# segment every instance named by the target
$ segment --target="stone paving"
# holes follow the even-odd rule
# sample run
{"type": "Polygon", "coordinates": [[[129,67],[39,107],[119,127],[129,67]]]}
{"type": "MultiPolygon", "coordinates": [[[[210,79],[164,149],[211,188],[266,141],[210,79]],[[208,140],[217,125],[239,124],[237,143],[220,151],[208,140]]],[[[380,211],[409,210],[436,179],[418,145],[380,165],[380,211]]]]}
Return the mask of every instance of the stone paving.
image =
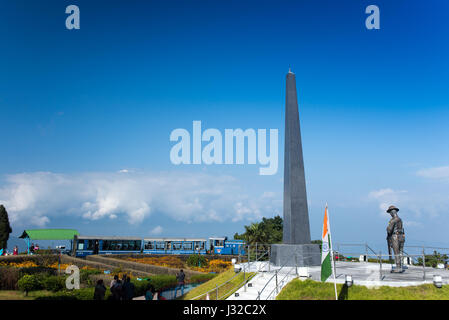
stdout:
{"type": "MultiPolygon", "coordinates": [[[[449,284],[449,270],[428,267],[408,266],[404,273],[391,273],[392,268],[392,264],[382,264],[382,270],[378,263],[356,262],[336,262],[336,282],[341,284],[345,282],[345,275],[351,275],[353,279],[353,283],[357,285],[364,285],[368,287],[389,286],[399,287],[404,286],[414,286],[426,283],[433,284],[433,275],[441,275],[443,282],[443,286],[449,284]]],[[[238,265],[248,272],[257,272],[257,275],[252,278],[248,286],[240,288],[236,293],[228,298],[228,300],[255,300],[260,296],[260,300],[274,299],[276,295],[288,282],[297,277],[304,279],[308,278],[313,280],[320,281],[320,277],[321,271],[320,266],[298,268],[298,276],[295,267],[285,267],[281,269],[266,262],[252,262],[248,265],[247,263],[238,265]],[[278,289],[276,292],[276,270],[278,273],[278,289]]],[[[331,283],[334,281],[332,276],[326,281],[331,283]]]]}

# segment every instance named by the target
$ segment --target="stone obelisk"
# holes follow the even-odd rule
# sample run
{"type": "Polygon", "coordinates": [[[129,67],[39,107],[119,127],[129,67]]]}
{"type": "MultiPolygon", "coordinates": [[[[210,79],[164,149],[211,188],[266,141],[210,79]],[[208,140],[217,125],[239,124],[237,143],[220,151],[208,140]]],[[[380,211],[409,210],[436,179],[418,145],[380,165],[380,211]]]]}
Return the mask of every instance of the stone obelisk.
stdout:
{"type": "Polygon", "coordinates": [[[286,79],[286,98],[285,131],[284,170],[283,228],[283,244],[272,245],[271,250],[271,262],[277,265],[296,265],[301,266],[320,265],[320,253],[319,246],[311,243],[310,229],[308,211],[305,176],[298,107],[295,74],[289,70],[286,79]]]}
{"type": "Polygon", "coordinates": [[[283,211],[284,226],[283,233],[283,244],[307,244],[311,243],[308,210],[306,188],[304,166],[301,137],[298,107],[295,74],[289,71],[286,77],[286,105],[285,128],[284,174],[284,188],[283,211]]]}

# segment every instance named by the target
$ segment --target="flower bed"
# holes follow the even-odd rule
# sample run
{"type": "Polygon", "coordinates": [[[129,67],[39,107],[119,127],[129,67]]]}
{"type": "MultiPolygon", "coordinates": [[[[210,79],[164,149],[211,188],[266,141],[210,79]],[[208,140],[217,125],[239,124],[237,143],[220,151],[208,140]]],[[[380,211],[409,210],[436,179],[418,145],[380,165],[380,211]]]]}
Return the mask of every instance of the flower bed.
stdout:
{"type": "Polygon", "coordinates": [[[178,257],[174,256],[163,256],[161,257],[148,257],[138,258],[128,257],[124,259],[126,260],[139,263],[154,265],[165,267],[176,268],[184,268],[185,266],[184,262],[178,257]]]}
{"type": "Polygon", "coordinates": [[[176,268],[184,268],[207,273],[212,272],[219,273],[227,270],[232,267],[232,262],[219,259],[214,259],[210,260],[205,257],[201,266],[193,266],[189,265],[178,257],[176,256],[164,256],[160,257],[142,257],[140,258],[128,257],[124,259],[126,260],[138,263],[147,264],[165,267],[176,268]]]}

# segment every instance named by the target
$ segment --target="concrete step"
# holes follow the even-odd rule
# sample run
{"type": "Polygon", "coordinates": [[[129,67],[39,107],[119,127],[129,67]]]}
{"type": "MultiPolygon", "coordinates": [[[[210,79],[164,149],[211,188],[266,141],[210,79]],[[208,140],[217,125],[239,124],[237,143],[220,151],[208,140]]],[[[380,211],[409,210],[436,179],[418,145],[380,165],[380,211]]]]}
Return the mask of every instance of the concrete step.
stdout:
{"type": "MultiPolygon", "coordinates": [[[[256,300],[259,296],[259,292],[261,292],[260,299],[265,300],[268,298],[275,298],[276,294],[275,292],[276,284],[275,277],[274,279],[275,272],[258,272],[249,282],[246,287],[247,288],[243,287],[236,291],[238,295],[237,297],[235,293],[227,299],[230,300],[256,300]]],[[[278,273],[278,292],[289,282],[293,279],[296,278],[296,274],[289,275],[278,273]]]]}

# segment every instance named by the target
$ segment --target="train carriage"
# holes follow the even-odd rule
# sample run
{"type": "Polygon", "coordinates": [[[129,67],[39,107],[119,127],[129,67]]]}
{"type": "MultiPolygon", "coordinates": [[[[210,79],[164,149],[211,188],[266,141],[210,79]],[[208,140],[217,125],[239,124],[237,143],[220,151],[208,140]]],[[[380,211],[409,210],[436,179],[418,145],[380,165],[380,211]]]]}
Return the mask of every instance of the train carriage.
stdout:
{"type": "Polygon", "coordinates": [[[210,246],[210,250],[211,254],[224,255],[245,255],[245,242],[242,240],[228,240],[227,237],[215,237],[209,238],[210,246]]]}
{"type": "Polygon", "coordinates": [[[83,257],[88,255],[99,254],[165,254],[169,255],[174,254],[186,255],[193,254],[206,254],[208,253],[218,255],[245,255],[245,242],[242,240],[228,240],[227,237],[215,237],[209,238],[209,247],[207,239],[201,238],[148,238],[113,236],[75,236],[73,241],[72,256],[83,257]]]}
{"type": "Polygon", "coordinates": [[[95,254],[137,254],[142,252],[142,239],[138,237],[103,236],[75,236],[73,243],[72,254],[78,257],[82,257],[95,254]]]}
{"type": "Polygon", "coordinates": [[[206,246],[207,240],[200,238],[145,238],[143,241],[143,253],[146,254],[206,254],[206,246]]]}

